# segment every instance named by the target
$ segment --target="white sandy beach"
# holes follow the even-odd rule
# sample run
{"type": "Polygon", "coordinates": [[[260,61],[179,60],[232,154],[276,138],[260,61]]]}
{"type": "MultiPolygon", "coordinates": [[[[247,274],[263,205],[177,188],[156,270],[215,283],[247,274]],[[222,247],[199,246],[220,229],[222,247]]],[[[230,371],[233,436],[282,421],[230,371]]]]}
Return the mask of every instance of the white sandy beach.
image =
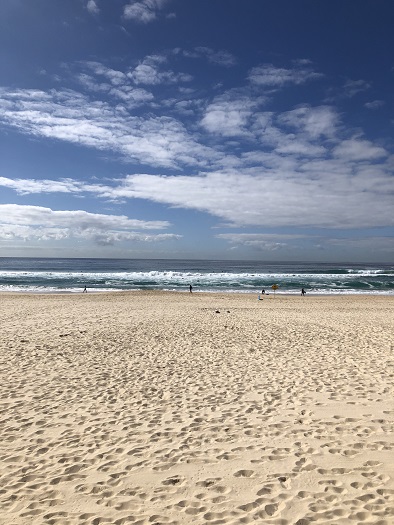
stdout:
{"type": "Polygon", "coordinates": [[[143,292],[105,294],[25,295],[0,295],[0,392],[0,524],[76,524],[235,524],[262,523],[282,525],[333,524],[394,525],[394,296],[291,297],[272,294],[260,302],[255,295],[143,292]]]}

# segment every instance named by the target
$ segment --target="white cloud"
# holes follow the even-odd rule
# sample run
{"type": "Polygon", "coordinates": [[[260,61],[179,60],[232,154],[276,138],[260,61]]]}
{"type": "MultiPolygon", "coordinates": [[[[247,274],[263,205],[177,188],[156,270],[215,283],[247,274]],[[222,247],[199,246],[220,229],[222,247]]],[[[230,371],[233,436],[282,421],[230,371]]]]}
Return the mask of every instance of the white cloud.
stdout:
{"type": "Polygon", "coordinates": [[[109,80],[111,84],[116,86],[124,84],[127,80],[126,74],[122,72],[105,66],[99,62],[93,61],[87,61],[79,63],[90,69],[97,75],[103,76],[109,80]]]}
{"type": "Polygon", "coordinates": [[[305,67],[298,67],[291,69],[279,68],[271,64],[266,64],[252,68],[249,74],[249,79],[252,84],[259,86],[270,88],[279,88],[290,84],[301,85],[311,80],[315,80],[322,77],[323,75],[315,72],[309,68],[305,67]]]}
{"type": "Polygon", "coordinates": [[[216,98],[206,109],[200,124],[209,132],[225,136],[230,136],[243,135],[250,132],[247,131],[250,118],[253,113],[253,109],[257,103],[250,98],[243,97],[235,98],[227,96],[222,96],[216,98]]]}
{"type": "Polygon", "coordinates": [[[177,234],[154,234],[144,232],[148,230],[160,230],[170,227],[168,221],[145,221],[130,219],[125,216],[107,215],[90,213],[81,210],[71,211],[55,211],[49,208],[34,206],[25,206],[13,204],[1,204],[0,209],[0,239],[46,240],[77,239],[89,240],[101,245],[124,241],[138,241],[153,242],[181,238],[177,234]]]}
{"type": "Polygon", "coordinates": [[[87,90],[86,94],[64,89],[47,92],[35,90],[14,90],[0,89],[0,121],[30,135],[61,140],[119,154],[126,160],[152,166],[176,169],[192,166],[201,168],[212,167],[242,167],[243,162],[251,163],[251,159],[258,157],[259,142],[267,152],[270,147],[274,155],[264,161],[264,166],[277,162],[277,154],[309,158],[326,154],[325,145],[319,139],[328,139],[334,143],[338,138],[338,116],[334,109],[327,106],[310,107],[305,105],[281,114],[260,111],[268,100],[266,96],[258,96],[249,88],[240,88],[227,91],[207,105],[201,116],[204,99],[191,99],[183,92],[165,100],[154,100],[151,92],[132,86],[131,82],[154,84],[174,84],[187,79],[181,74],[161,70],[162,65],[166,63],[168,57],[161,55],[151,55],[132,71],[127,74],[94,61],[78,63],[90,72],[79,74],[78,79],[87,90]],[[245,153],[236,153],[243,150],[230,142],[210,147],[207,138],[202,136],[196,126],[197,121],[187,128],[181,121],[169,116],[155,116],[154,111],[159,108],[173,108],[177,115],[197,119],[201,114],[200,127],[215,136],[247,141],[245,153]],[[150,113],[136,117],[133,110],[147,104],[150,113]]]}
{"type": "Polygon", "coordinates": [[[88,11],[92,14],[97,14],[101,11],[100,10],[97,5],[97,2],[94,0],[88,0],[86,7],[88,11]]]}
{"type": "MultiPolygon", "coordinates": [[[[170,70],[162,71],[169,56],[151,55],[140,64],[151,67],[149,74],[136,68],[128,74],[93,61],[77,64],[85,70],[79,78],[85,88],[83,93],[68,89],[47,91],[0,88],[0,124],[17,130],[30,136],[61,140],[115,154],[116,158],[158,169],[165,168],[164,174],[135,173],[122,180],[93,184],[71,179],[54,180],[20,179],[0,178],[0,185],[21,195],[58,192],[79,195],[88,194],[115,201],[138,198],[170,206],[207,212],[228,226],[273,228],[278,227],[350,228],[392,226],[393,159],[387,150],[378,143],[365,139],[359,130],[346,130],[338,110],[328,105],[314,106],[303,104],[280,113],[263,109],[272,101],[251,87],[228,90],[208,103],[202,95],[180,92],[176,83],[182,79],[170,70]],[[149,100],[152,94],[132,85],[133,81],[173,84],[172,94],[165,99],[149,100]],[[171,116],[170,110],[187,117],[183,122],[171,116]],[[135,97],[135,105],[127,103],[128,97],[135,97]],[[145,114],[141,106],[149,103],[145,114]]],[[[267,85],[278,86],[303,82],[317,77],[309,68],[309,63],[301,62],[293,71],[270,67],[260,71],[267,85]]]]}
{"type": "Polygon", "coordinates": [[[371,141],[356,138],[354,139],[345,140],[336,146],[333,152],[334,156],[353,161],[359,161],[380,159],[388,155],[387,151],[382,147],[374,145],[371,141]]]}
{"type": "Polygon", "coordinates": [[[133,86],[130,78],[123,72],[109,68],[98,62],[93,61],[79,62],[79,65],[83,68],[83,72],[79,73],[76,78],[79,82],[88,92],[100,94],[106,94],[114,98],[122,101],[128,109],[133,109],[144,105],[153,101],[154,97],[152,93],[142,88],[133,86]]]}
{"type": "Polygon", "coordinates": [[[17,194],[24,195],[35,193],[79,193],[81,190],[81,184],[77,181],[69,179],[59,180],[43,180],[21,179],[11,179],[4,177],[0,177],[0,186],[15,190],[17,194]]]}
{"type": "Polygon", "coordinates": [[[392,195],[394,191],[394,180],[392,176],[392,157],[382,157],[385,151],[369,142],[354,139],[334,148],[335,155],[326,154],[311,159],[302,149],[303,143],[294,141],[295,150],[287,155],[280,154],[275,151],[255,151],[243,154],[239,159],[230,159],[229,166],[237,160],[239,164],[236,170],[230,168],[192,175],[167,176],[144,174],[135,174],[113,181],[111,185],[94,184],[68,179],[54,181],[0,178],[0,185],[21,194],[59,192],[79,194],[89,194],[114,201],[138,198],[159,203],[167,206],[198,210],[215,216],[231,227],[244,227],[249,226],[269,228],[281,227],[346,228],[354,229],[390,226],[394,225],[394,216],[392,212],[392,195]]]}
{"type": "Polygon", "coordinates": [[[276,153],[286,155],[293,155],[301,157],[316,157],[324,155],[326,153],[326,149],[322,146],[314,145],[302,139],[297,137],[297,135],[282,135],[275,148],[276,153]]]}
{"type": "Polygon", "coordinates": [[[278,115],[268,114],[260,114],[263,132],[261,134],[260,138],[262,142],[274,148],[276,153],[280,154],[291,155],[308,158],[324,156],[327,152],[327,146],[326,141],[335,142],[337,135],[339,118],[336,111],[332,108],[327,106],[314,107],[306,106],[301,106],[293,110],[282,113],[278,115]]]}
{"type": "Polygon", "coordinates": [[[77,78],[82,86],[92,92],[96,92],[100,94],[106,94],[119,100],[126,106],[128,110],[134,109],[145,105],[153,101],[154,97],[152,93],[142,88],[136,88],[128,84],[118,85],[114,85],[110,83],[97,82],[96,78],[90,75],[84,73],[80,73],[77,78]]]}
{"type": "Polygon", "coordinates": [[[336,134],[338,122],[338,117],[337,113],[332,107],[326,106],[313,107],[309,106],[302,106],[293,110],[283,113],[278,117],[278,121],[282,124],[293,128],[299,132],[303,132],[313,139],[317,139],[323,137],[334,137],[336,134]]]}
{"type": "Polygon", "coordinates": [[[200,123],[205,130],[211,133],[228,137],[243,136],[248,139],[254,138],[260,136],[261,128],[265,130],[272,117],[272,113],[263,113],[259,110],[267,101],[266,97],[260,96],[256,96],[246,89],[234,89],[229,90],[214,98],[212,102],[206,107],[200,123]]]}
{"type": "Polygon", "coordinates": [[[142,230],[151,229],[163,229],[169,227],[168,221],[145,221],[129,219],[125,216],[108,215],[91,213],[82,210],[70,211],[55,211],[49,208],[34,206],[25,206],[14,204],[0,204],[2,223],[9,224],[31,225],[46,224],[50,224],[53,226],[60,226],[75,227],[80,229],[93,228],[104,229],[111,228],[130,229],[130,228],[142,230]]]}
{"type": "Polygon", "coordinates": [[[176,73],[170,70],[162,71],[158,67],[167,60],[166,58],[160,55],[152,55],[145,58],[134,70],[129,72],[127,76],[136,84],[156,85],[161,84],[176,84],[182,82],[189,82],[193,79],[191,75],[183,73],[176,73]]]}
{"type": "Polygon", "coordinates": [[[129,4],[124,7],[124,16],[126,19],[133,20],[137,21],[137,22],[146,24],[153,21],[157,19],[158,13],[168,2],[168,0],[143,0],[141,1],[135,1],[129,4]]]}
{"type": "Polygon", "coordinates": [[[122,154],[126,159],[156,166],[177,168],[179,164],[206,165],[209,159],[213,159],[218,156],[214,151],[200,144],[191,136],[180,122],[170,117],[157,117],[151,114],[145,117],[134,117],[120,106],[111,106],[108,102],[93,100],[74,91],[68,90],[47,93],[34,90],[18,90],[12,91],[0,89],[0,121],[30,135],[62,140],[102,150],[108,150],[122,154]]]}
{"type": "Polygon", "coordinates": [[[378,173],[371,184],[371,177],[366,177],[364,173],[353,173],[351,177],[335,172],[336,163],[332,168],[330,160],[320,162],[320,169],[324,168],[323,174],[318,171],[302,171],[302,165],[298,164],[298,171],[274,170],[264,172],[259,168],[245,169],[240,172],[214,172],[197,176],[164,176],[139,174],[128,176],[121,185],[114,188],[102,188],[102,196],[116,198],[133,198],[146,199],[171,206],[205,211],[225,221],[230,226],[288,227],[339,228],[353,228],[385,226],[394,224],[391,195],[394,190],[394,180],[389,173],[378,173]]]}

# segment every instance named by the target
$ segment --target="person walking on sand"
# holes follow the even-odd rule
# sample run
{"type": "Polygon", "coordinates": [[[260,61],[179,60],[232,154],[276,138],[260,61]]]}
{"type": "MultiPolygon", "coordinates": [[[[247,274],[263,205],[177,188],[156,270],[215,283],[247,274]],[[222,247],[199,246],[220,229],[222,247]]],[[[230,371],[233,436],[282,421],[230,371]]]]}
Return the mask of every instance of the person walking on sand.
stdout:
{"type": "Polygon", "coordinates": [[[190,293],[192,293],[192,285],[190,285],[189,288],[190,293]]]}
{"type": "Polygon", "coordinates": [[[87,289],[86,284],[83,290],[83,293],[87,293],[87,289]]]}
{"type": "Polygon", "coordinates": [[[306,293],[304,289],[305,288],[302,288],[301,293],[301,294],[303,297],[306,293]]]}

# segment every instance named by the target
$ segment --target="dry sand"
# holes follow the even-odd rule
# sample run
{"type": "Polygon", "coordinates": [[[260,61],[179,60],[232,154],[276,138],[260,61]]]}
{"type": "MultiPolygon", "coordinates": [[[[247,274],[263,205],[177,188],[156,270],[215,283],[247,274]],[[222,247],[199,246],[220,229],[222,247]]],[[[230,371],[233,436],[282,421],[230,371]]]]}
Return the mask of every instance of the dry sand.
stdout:
{"type": "Polygon", "coordinates": [[[1,404],[0,409],[0,524],[7,524],[228,524],[262,523],[271,524],[394,524],[394,404],[393,400],[394,358],[394,297],[308,297],[270,296],[260,301],[253,295],[134,292],[111,294],[39,295],[0,295],[1,404]]]}

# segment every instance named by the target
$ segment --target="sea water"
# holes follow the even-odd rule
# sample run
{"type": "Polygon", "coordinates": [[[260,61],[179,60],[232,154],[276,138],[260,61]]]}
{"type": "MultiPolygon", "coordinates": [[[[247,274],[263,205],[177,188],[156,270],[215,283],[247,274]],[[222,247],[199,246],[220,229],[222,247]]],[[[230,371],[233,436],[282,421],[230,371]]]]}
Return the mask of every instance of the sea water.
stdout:
{"type": "Polygon", "coordinates": [[[308,294],[375,294],[394,295],[394,265],[386,264],[359,264],[304,263],[241,261],[122,259],[86,259],[26,258],[0,258],[0,292],[65,293],[81,292],[86,285],[88,292],[131,290],[162,290],[188,292],[191,284],[194,292],[259,293],[264,289],[266,293],[273,293],[272,285],[277,285],[276,294],[299,294],[303,287],[308,294]]]}

